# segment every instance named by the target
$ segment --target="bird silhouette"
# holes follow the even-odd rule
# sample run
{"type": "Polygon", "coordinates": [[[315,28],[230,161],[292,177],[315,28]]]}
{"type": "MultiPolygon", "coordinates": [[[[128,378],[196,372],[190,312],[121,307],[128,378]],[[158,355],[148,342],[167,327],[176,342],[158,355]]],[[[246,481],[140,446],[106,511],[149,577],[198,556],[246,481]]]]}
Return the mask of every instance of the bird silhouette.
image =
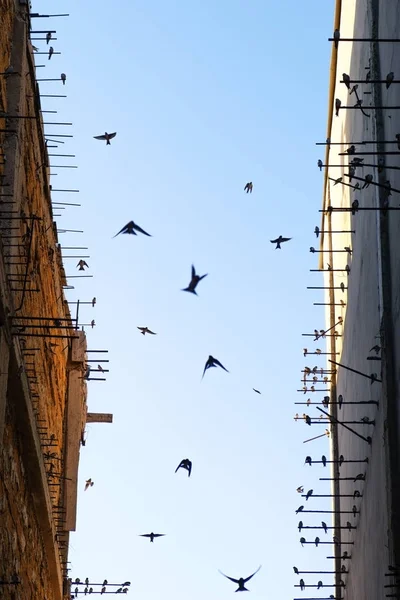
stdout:
{"type": "Polygon", "coordinates": [[[94,139],[105,141],[106,141],[106,145],[111,145],[111,144],[110,140],[114,138],[117,134],[116,132],[108,134],[106,131],[104,135],[96,136],[94,136],[94,139]]]}
{"type": "Polygon", "coordinates": [[[236,592],[246,591],[250,591],[245,587],[245,583],[247,583],[261,568],[261,564],[258,569],[251,575],[246,578],[243,578],[235,579],[226,575],[220,571],[219,571],[222,575],[238,585],[236,592]]]}
{"type": "Polygon", "coordinates": [[[301,505],[295,512],[297,515],[300,511],[301,513],[304,509],[304,505],[301,505]]]}
{"type": "Polygon", "coordinates": [[[327,461],[327,460],[325,455],[322,455],[321,460],[324,467],[326,467],[327,461]]]}
{"type": "Polygon", "coordinates": [[[312,466],[312,461],[311,456],[307,456],[305,460],[305,464],[309,464],[309,466],[312,466]]]}
{"type": "Polygon", "coordinates": [[[84,491],[86,491],[90,486],[91,488],[94,484],[94,483],[91,479],[90,477],[88,480],[86,480],[84,491]]]}
{"type": "Polygon", "coordinates": [[[327,534],[327,524],[323,521],[321,521],[321,525],[323,528],[326,534],[327,534]]]}
{"type": "Polygon", "coordinates": [[[283,243],[291,240],[293,238],[285,238],[280,235],[279,237],[274,240],[270,240],[271,243],[275,243],[276,244],[276,248],[274,249],[281,249],[281,243],[283,243]]]}
{"type": "Polygon", "coordinates": [[[139,534],[140,537],[146,537],[150,538],[150,542],[154,543],[154,538],[165,536],[167,534],[157,534],[152,532],[148,534],[139,534]]]}
{"type": "Polygon", "coordinates": [[[341,101],[340,99],[336,99],[335,102],[335,109],[336,113],[335,111],[336,116],[339,116],[339,112],[341,105],[341,101]]]}
{"type": "Polygon", "coordinates": [[[304,491],[304,487],[303,486],[299,486],[296,490],[298,494],[299,492],[301,495],[304,491]]]}
{"type": "Polygon", "coordinates": [[[323,162],[320,158],[317,163],[318,168],[319,166],[320,171],[322,171],[323,163],[323,162]]]}
{"type": "Polygon", "coordinates": [[[338,46],[340,38],[340,33],[339,29],[336,29],[334,32],[334,44],[336,49],[338,49],[338,46]]]}
{"type": "Polygon", "coordinates": [[[195,268],[192,264],[191,276],[191,280],[187,288],[182,289],[182,291],[185,291],[190,292],[196,295],[198,294],[195,290],[199,282],[209,274],[205,274],[202,276],[200,276],[196,274],[195,268]]]}
{"type": "Polygon", "coordinates": [[[350,78],[348,74],[344,73],[342,74],[343,80],[347,88],[350,89],[350,78]]]}
{"type": "Polygon", "coordinates": [[[52,39],[52,35],[51,32],[48,32],[46,35],[46,42],[48,45],[51,39],[52,39]]]}
{"type": "Polygon", "coordinates": [[[65,85],[66,79],[66,75],[65,73],[61,73],[61,76],[60,77],[63,83],[63,85],[65,85]]]}
{"type": "Polygon", "coordinates": [[[50,45],[48,56],[48,60],[50,60],[54,52],[54,48],[51,46],[50,45]]]}
{"type": "Polygon", "coordinates": [[[380,354],[379,353],[381,349],[382,348],[378,345],[374,345],[370,350],[370,352],[373,351],[375,351],[376,354],[380,354]]]}
{"type": "Polygon", "coordinates": [[[321,589],[319,588],[323,587],[323,583],[321,580],[319,582],[318,580],[317,589],[321,589]]]}
{"type": "Polygon", "coordinates": [[[152,236],[145,231],[141,228],[141,227],[134,223],[134,221],[131,221],[125,225],[114,237],[115,237],[122,233],[125,234],[130,234],[137,235],[136,231],[137,231],[149,237],[151,237],[152,236]]]}
{"type": "Polygon", "coordinates": [[[299,574],[298,568],[295,566],[293,566],[293,569],[295,574],[299,574]]]}
{"type": "Polygon", "coordinates": [[[248,182],[248,184],[247,182],[244,188],[244,191],[246,191],[246,193],[252,193],[253,188],[253,184],[252,182],[248,182]]]}
{"type": "Polygon", "coordinates": [[[301,590],[302,592],[305,588],[305,583],[303,579],[300,579],[299,585],[300,585],[301,590]]]}
{"type": "Polygon", "coordinates": [[[189,459],[185,458],[187,459],[183,459],[178,466],[175,471],[175,473],[181,468],[186,469],[188,472],[188,477],[190,477],[192,468],[192,463],[189,459]]]}
{"type": "Polygon", "coordinates": [[[371,183],[373,180],[373,175],[371,174],[367,174],[365,177],[365,181],[361,189],[368,188],[371,183]]]}
{"type": "Polygon", "coordinates": [[[303,544],[306,543],[306,539],[303,537],[301,537],[300,540],[300,542],[303,548],[303,544]]]}
{"type": "Polygon", "coordinates": [[[317,536],[315,539],[314,544],[315,542],[315,544],[317,548],[320,541],[320,538],[317,536]]]}
{"type": "Polygon", "coordinates": [[[358,211],[359,207],[359,202],[356,198],[352,203],[352,215],[354,216],[357,211],[358,211]]]}
{"type": "Polygon", "coordinates": [[[261,395],[261,392],[258,390],[254,388],[252,388],[255,393],[256,391],[256,393],[261,395]]]}
{"type": "Polygon", "coordinates": [[[316,226],[314,230],[314,232],[317,238],[319,237],[320,230],[318,226],[316,226]]]}
{"type": "Polygon", "coordinates": [[[145,335],[147,333],[153,335],[157,335],[156,333],[152,331],[146,326],[147,327],[142,327],[138,326],[137,328],[140,330],[141,334],[145,335]]]}
{"type": "Polygon", "coordinates": [[[298,527],[299,532],[301,532],[301,530],[303,527],[303,523],[304,522],[300,521],[299,520],[298,527]]]}
{"type": "Polygon", "coordinates": [[[206,371],[207,370],[210,368],[219,366],[220,367],[224,370],[229,373],[229,371],[215,358],[210,355],[209,356],[205,365],[202,378],[203,378],[206,371]]]}
{"type": "Polygon", "coordinates": [[[78,266],[80,271],[84,271],[86,266],[88,269],[89,267],[89,265],[82,259],[81,259],[76,266],[78,269],[78,266]]]}
{"type": "Polygon", "coordinates": [[[389,72],[386,78],[386,88],[389,89],[389,88],[392,83],[394,79],[394,72],[389,72]]]}
{"type": "Polygon", "coordinates": [[[306,500],[307,500],[311,497],[313,493],[313,489],[311,489],[307,492],[306,496],[306,500]]]}

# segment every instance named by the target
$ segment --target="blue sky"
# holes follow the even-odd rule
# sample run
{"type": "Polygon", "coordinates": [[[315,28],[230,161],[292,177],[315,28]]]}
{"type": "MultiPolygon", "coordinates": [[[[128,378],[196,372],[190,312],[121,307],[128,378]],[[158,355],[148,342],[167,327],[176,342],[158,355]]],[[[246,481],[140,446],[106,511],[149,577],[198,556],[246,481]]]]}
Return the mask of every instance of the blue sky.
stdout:
{"type": "MultiPolygon", "coordinates": [[[[168,2],[164,0],[132,0],[53,3],[45,0],[33,2],[36,13],[70,12],[70,19],[34,19],[33,29],[57,29],[53,46],[62,56],[37,56],[38,77],[57,77],[65,71],[68,83],[42,82],[41,93],[66,93],[69,98],[42,98],[42,109],[59,111],[54,120],[73,122],[73,128],[48,126],[45,131],[75,134],[53,153],[77,154],[75,159],[51,158],[52,164],[76,164],[78,170],[54,169],[53,187],[80,189],[80,194],[53,194],[53,201],[81,202],[82,207],[69,207],[57,221],[60,228],[84,230],[84,234],[60,234],[60,242],[67,246],[88,246],[90,279],[69,279],[75,289],[67,294],[70,301],[98,299],[96,307],[82,307],[81,322],[96,321],[96,328],[88,330],[88,348],[109,349],[110,369],[106,382],[88,382],[89,411],[114,413],[113,425],[92,424],[87,426],[87,444],[81,451],[77,533],[71,534],[71,576],[93,580],[132,581],[130,594],[145,600],[167,597],[176,600],[230,598],[236,587],[218,573],[218,568],[233,577],[248,576],[262,563],[262,570],[248,583],[253,599],[300,597],[292,565],[308,571],[331,568],[332,546],[300,548],[295,509],[304,502],[295,491],[299,485],[329,494],[330,484],[317,479],[329,474],[320,466],[302,466],[307,453],[318,459],[329,451],[326,439],[304,444],[303,440],[323,432],[324,426],[295,423],[292,416],[304,409],[293,405],[305,397],[297,393],[303,366],[323,366],[323,360],[303,359],[302,346],[314,344],[300,334],[324,327],[323,312],[312,304],[323,300],[320,292],[307,290],[306,285],[322,285],[322,278],[308,269],[317,267],[317,258],[307,251],[316,243],[313,229],[319,222],[323,180],[315,164],[322,153],[314,143],[326,138],[327,90],[334,2],[199,0],[168,2]],[[198,297],[179,291],[188,285],[192,262],[200,274],[209,274],[198,286],[198,297]],[[111,236],[132,219],[154,236],[111,236]],[[200,380],[209,353],[218,358],[231,373],[214,368],[200,380]],[[174,469],[187,456],[193,461],[192,478],[174,469]],[[105,131],[118,133],[110,147],[92,138],[105,131]],[[269,240],[281,235],[294,238],[277,252],[269,240]],[[137,535],[152,531],[168,534],[153,544],[137,535]],[[141,336],[136,327],[148,325],[158,336],[141,336]],[[91,477],[96,485],[83,493],[85,479],[91,477]],[[251,179],[254,193],[246,195],[242,188],[251,179]]],[[[76,275],[76,259],[65,259],[67,275],[76,275]]],[[[320,515],[303,515],[304,525],[319,525],[320,515]]],[[[313,508],[330,509],[329,499],[309,501],[313,508]]],[[[318,575],[305,577],[307,583],[317,583],[318,575]]],[[[302,534],[313,540],[316,532],[302,534]]]]}

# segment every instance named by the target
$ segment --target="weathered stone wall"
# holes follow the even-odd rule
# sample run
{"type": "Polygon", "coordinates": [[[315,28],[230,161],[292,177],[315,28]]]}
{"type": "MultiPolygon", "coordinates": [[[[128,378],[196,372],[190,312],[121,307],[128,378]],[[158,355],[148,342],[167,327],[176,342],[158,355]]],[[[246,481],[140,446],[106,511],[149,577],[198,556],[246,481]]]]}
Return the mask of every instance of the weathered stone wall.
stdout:
{"type": "Polygon", "coordinates": [[[86,355],[86,343],[84,334],[75,330],[63,292],[66,283],[53,215],[48,175],[48,158],[44,139],[39,97],[29,34],[30,27],[28,5],[14,0],[3,0],[0,4],[0,74],[12,64],[15,73],[6,76],[0,75],[0,109],[8,117],[0,116],[0,144],[6,158],[5,164],[1,165],[0,214],[0,578],[10,584],[0,586],[1,597],[23,599],[44,598],[50,600],[62,597],[68,548],[68,531],[75,529],[77,471],[81,436],[86,419],[86,385],[83,378],[86,355]],[[11,584],[13,576],[18,576],[18,584],[11,584]]]}

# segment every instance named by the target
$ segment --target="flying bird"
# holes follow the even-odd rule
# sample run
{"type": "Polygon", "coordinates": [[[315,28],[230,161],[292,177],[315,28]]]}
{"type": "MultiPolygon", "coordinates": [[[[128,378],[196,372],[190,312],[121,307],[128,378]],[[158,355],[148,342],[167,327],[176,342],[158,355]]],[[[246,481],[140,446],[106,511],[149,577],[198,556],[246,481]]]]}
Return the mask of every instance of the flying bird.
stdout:
{"type": "Polygon", "coordinates": [[[78,266],[80,271],[84,271],[86,266],[88,268],[89,268],[88,264],[82,259],[81,259],[76,266],[77,268],[78,266]]]}
{"type": "Polygon", "coordinates": [[[94,484],[94,483],[91,479],[90,477],[88,480],[86,480],[84,491],[86,491],[90,486],[91,488],[94,484]]]}
{"type": "Polygon", "coordinates": [[[270,240],[271,243],[276,243],[276,248],[274,249],[281,249],[281,243],[283,243],[291,240],[293,238],[285,238],[280,235],[279,237],[274,240],[270,240]]]}
{"type": "Polygon", "coordinates": [[[340,99],[336,99],[335,102],[335,109],[336,113],[335,111],[336,116],[339,116],[339,112],[341,105],[341,101],[340,99]]]}
{"type": "Polygon", "coordinates": [[[379,353],[381,349],[382,348],[378,345],[374,345],[370,350],[370,352],[373,351],[375,351],[376,354],[380,354],[379,353]]]}
{"type": "Polygon", "coordinates": [[[46,35],[46,42],[48,45],[51,39],[52,39],[52,35],[51,32],[48,32],[46,35]]]}
{"type": "Polygon", "coordinates": [[[261,395],[261,392],[258,390],[254,388],[252,388],[254,392],[255,392],[261,395]]]}
{"type": "Polygon", "coordinates": [[[188,477],[190,477],[192,468],[192,463],[189,459],[185,458],[187,459],[183,459],[178,466],[175,471],[175,473],[181,468],[186,469],[188,472],[188,477]]]}
{"type": "Polygon", "coordinates": [[[304,488],[303,486],[299,486],[296,490],[298,493],[302,494],[304,492],[304,488]]]}
{"type": "Polygon", "coordinates": [[[209,274],[205,274],[202,276],[200,276],[196,274],[195,268],[192,264],[191,276],[191,280],[187,288],[182,289],[182,291],[185,291],[190,292],[196,295],[197,295],[196,288],[199,282],[209,274]]]}
{"type": "Polygon", "coordinates": [[[54,48],[51,46],[50,45],[48,56],[48,60],[50,60],[54,52],[54,48]]]}
{"type": "Polygon", "coordinates": [[[142,327],[138,326],[137,328],[140,330],[141,334],[145,335],[147,333],[153,335],[157,335],[156,333],[152,331],[146,326],[147,327],[142,327]]]}
{"type": "Polygon", "coordinates": [[[248,182],[248,184],[247,182],[244,188],[244,191],[246,191],[246,193],[252,193],[253,188],[253,184],[252,182],[248,182]]]}
{"type": "Polygon", "coordinates": [[[60,76],[63,83],[64,86],[65,84],[66,79],[66,75],[65,73],[61,73],[61,76],[60,76]]]}
{"type": "Polygon", "coordinates": [[[347,88],[350,89],[350,78],[348,74],[344,73],[341,75],[343,76],[343,80],[347,88]]]}
{"type": "Polygon", "coordinates": [[[386,78],[386,88],[389,89],[389,88],[392,83],[394,79],[394,72],[389,72],[386,78]]]}
{"type": "Polygon", "coordinates": [[[220,367],[224,370],[229,373],[229,371],[216,359],[210,355],[209,356],[205,365],[202,378],[203,378],[206,371],[206,370],[210,368],[219,366],[220,367]]]}
{"type": "Polygon", "coordinates": [[[152,532],[148,534],[141,534],[138,536],[142,537],[146,537],[150,538],[150,542],[154,543],[154,538],[165,536],[167,534],[157,534],[152,532]]]}
{"type": "Polygon", "coordinates": [[[149,237],[151,237],[152,236],[145,231],[141,228],[141,227],[134,223],[134,221],[131,221],[125,225],[114,237],[115,237],[122,233],[125,234],[130,234],[137,235],[136,231],[137,231],[149,237]]]}
{"type": "Polygon", "coordinates": [[[96,136],[94,136],[94,139],[100,140],[104,140],[106,141],[106,145],[111,145],[110,140],[114,138],[117,134],[116,132],[108,134],[106,131],[104,135],[96,136]]]}
{"type": "Polygon", "coordinates": [[[247,583],[261,568],[261,564],[259,567],[253,574],[246,578],[243,578],[235,579],[226,575],[220,571],[219,571],[222,575],[238,585],[236,592],[243,591],[250,591],[245,587],[245,583],[247,583]]]}

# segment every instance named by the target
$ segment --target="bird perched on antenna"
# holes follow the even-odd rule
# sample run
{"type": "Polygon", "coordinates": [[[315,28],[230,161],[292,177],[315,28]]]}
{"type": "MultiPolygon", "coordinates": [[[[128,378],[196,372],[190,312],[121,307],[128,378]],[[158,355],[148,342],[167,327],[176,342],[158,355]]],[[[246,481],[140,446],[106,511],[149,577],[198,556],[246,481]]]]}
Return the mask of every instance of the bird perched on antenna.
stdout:
{"type": "Polygon", "coordinates": [[[199,282],[209,274],[205,274],[202,276],[200,276],[196,274],[195,268],[192,264],[191,276],[191,280],[187,288],[182,289],[182,291],[185,291],[190,292],[196,295],[198,294],[195,290],[199,282]]]}
{"type": "Polygon", "coordinates": [[[238,585],[236,592],[246,591],[250,591],[245,587],[245,583],[247,583],[261,568],[261,564],[258,569],[251,575],[246,578],[242,578],[237,579],[230,577],[219,571],[222,575],[238,585]]]}
{"type": "Polygon", "coordinates": [[[209,356],[205,365],[202,378],[203,378],[206,371],[207,370],[210,368],[219,366],[220,367],[224,370],[229,373],[229,371],[215,358],[210,355],[209,356]]]}
{"type": "Polygon", "coordinates": [[[157,335],[156,333],[152,331],[146,326],[147,327],[142,327],[138,326],[137,328],[140,330],[141,334],[145,335],[147,333],[153,335],[157,335]]]}
{"type": "Polygon", "coordinates": [[[276,244],[276,248],[274,249],[281,249],[281,243],[283,243],[291,240],[293,238],[285,238],[280,235],[279,237],[274,240],[270,240],[271,243],[275,243],[276,244]]]}
{"type": "Polygon", "coordinates": [[[151,237],[152,236],[145,231],[139,226],[132,221],[131,221],[125,225],[114,237],[115,237],[122,233],[125,234],[130,234],[137,235],[136,231],[137,231],[149,237],[151,237]]]}
{"type": "Polygon", "coordinates": [[[150,542],[154,543],[154,538],[165,536],[167,534],[157,534],[152,532],[148,534],[140,534],[141,537],[146,537],[150,538],[150,542]]]}
{"type": "Polygon", "coordinates": [[[116,132],[110,134],[106,132],[104,133],[106,134],[98,136],[94,136],[94,139],[101,140],[103,141],[104,140],[106,141],[106,145],[111,145],[110,140],[114,138],[117,134],[116,132]]]}
{"type": "Polygon", "coordinates": [[[252,182],[248,182],[248,184],[247,182],[244,188],[244,191],[246,191],[246,193],[252,193],[253,188],[253,184],[252,182]]]}

